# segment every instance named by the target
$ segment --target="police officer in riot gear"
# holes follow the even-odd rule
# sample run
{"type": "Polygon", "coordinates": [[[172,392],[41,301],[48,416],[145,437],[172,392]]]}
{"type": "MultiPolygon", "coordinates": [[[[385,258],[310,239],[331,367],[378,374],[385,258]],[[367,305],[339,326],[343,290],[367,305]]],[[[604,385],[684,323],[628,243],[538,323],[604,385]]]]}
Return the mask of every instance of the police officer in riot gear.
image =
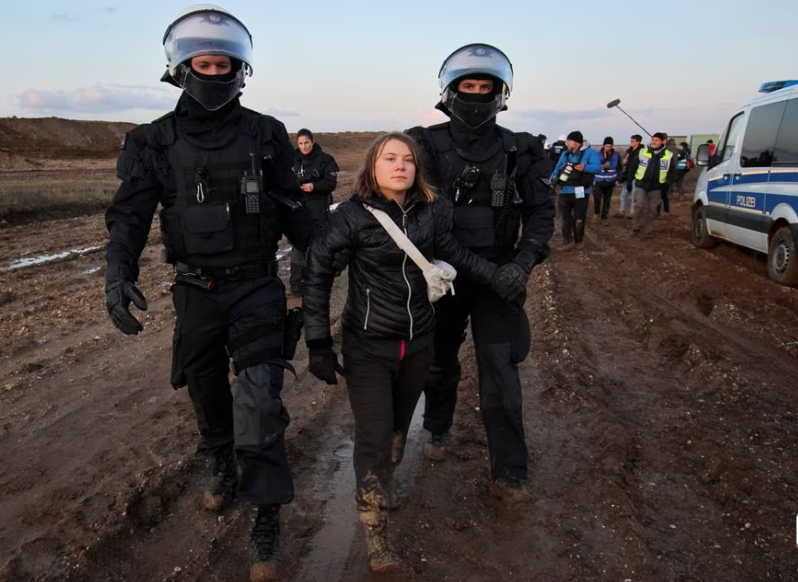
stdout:
{"type": "Polygon", "coordinates": [[[307,248],[312,231],[312,215],[289,196],[298,197],[292,169],[292,148],[282,122],[242,107],[238,99],[246,76],[252,74],[252,39],[245,25],[222,8],[206,4],[189,8],[168,27],[163,41],[169,69],[162,79],[183,89],[174,111],[152,122],[135,128],[127,135],[116,166],[122,182],[105,216],[110,238],[107,249],[107,307],[113,323],[125,334],[137,334],[144,328],[130,312],[129,303],[146,310],[146,301],[137,286],[140,259],[157,206],[167,260],[176,267],[172,296],[177,319],[174,333],[172,385],[187,387],[197,415],[202,447],[210,451],[214,461],[214,478],[204,497],[206,509],[219,512],[234,496],[255,506],[255,517],[250,536],[252,582],[276,579],[280,506],[294,499],[293,484],[285,453],[284,433],[290,419],[279,395],[297,331],[293,315],[287,319],[285,290],[277,275],[275,252],[284,233],[297,248],[307,248]],[[230,360],[238,381],[234,396],[228,378],[230,360]]]}
{"type": "MultiPolygon", "coordinates": [[[[553,230],[554,204],[545,181],[552,166],[538,139],[527,133],[514,133],[497,125],[495,116],[505,109],[513,84],[513,67],[504,53],[491,45],[471,44],[457,49],[444,61],[439,73],[441,100],[437,107],[450,117],[450,121],[426,128],[417,127],[407,130],[421,144],[426,172],[440,194],[454,205],[453,232],[462,245],[485,258],[512,270],[515,278],[525,285],[533,267],[546,259],[553,230]]],[[[526,488],[528,465],[522,413],[522,390],[517,366],[527,357],[530,346],[529,322],[520,305],[508,305],[493,292],[471,280],[458,278],[457,295],[436,302],[435,358],[425,387],[426,405],[423,427],[431,432],[431,441],[424,449],[429,459],[444,460],[448,434],[452,424],[460,373],[458,354],[470,316],[479,373],[480,406],[488,440],[492,480],[491,493],[509,503],[525,501],[529,498],[526,488]]]]}

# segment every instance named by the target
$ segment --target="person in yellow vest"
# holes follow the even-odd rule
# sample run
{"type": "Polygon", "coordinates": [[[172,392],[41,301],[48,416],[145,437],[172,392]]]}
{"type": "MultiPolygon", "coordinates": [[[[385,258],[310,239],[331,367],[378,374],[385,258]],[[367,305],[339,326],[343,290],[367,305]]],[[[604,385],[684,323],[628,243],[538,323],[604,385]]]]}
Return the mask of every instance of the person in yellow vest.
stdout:
{"type": "Polygon", "coordinates": [[[649,146],[641,148],[638,158],[632,162],[628,175],[633,176],[635,181],[633,226],[632,231],[633,236],[638,234],[643,238],[652,238],[656,216],[657,207],[661,200],[661,193],[664,186],[672,184],[674,180],[677,161],[672,152],[665,148],[666,136],[662,132],[653,134],[649,146]]]}

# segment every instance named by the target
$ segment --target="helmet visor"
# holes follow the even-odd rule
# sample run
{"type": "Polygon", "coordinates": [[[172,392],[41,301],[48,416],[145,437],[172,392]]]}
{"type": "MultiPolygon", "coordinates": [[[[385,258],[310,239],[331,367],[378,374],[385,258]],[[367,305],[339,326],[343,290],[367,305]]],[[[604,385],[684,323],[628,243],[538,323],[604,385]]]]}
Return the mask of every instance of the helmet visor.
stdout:
{"type": "Polygon", "coordinates": [[[164,38],[164,50],[171,69],[176,69],[178,65],[198,56],[207,54],[224,55],[243,61],[251,70],[252,56],[252,41],[248,30],[236,19],[230,15],[214,11],[204,11],[190,14],[170,26],[164,38]]]}
{"type": "Polygon", "coordinates": [[[506,85],[508,94],[512,89],[513,79],[512,65],[504,53],[498,49],[489,45],[479,44],[472,44],[461,48],[450,55],[444,62],[439,73],[439,78],[441,91],[445,90],[455,80],[477,74],[486,74],[496,77],[506,85]]]}

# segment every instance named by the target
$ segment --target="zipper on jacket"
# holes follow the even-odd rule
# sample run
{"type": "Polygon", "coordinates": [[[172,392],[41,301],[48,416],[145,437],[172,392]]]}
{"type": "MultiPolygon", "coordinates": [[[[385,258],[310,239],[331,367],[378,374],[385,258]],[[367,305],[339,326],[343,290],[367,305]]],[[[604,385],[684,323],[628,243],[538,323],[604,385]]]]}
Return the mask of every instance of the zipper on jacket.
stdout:
{"type": "MultiPolygon", "coordinates": [[[[409,337],[410,341],[412,341],[414,336],[414,322],[411,308],[412,290],[406,272],[406,265],[408,256],[405,252],[402,265],[403,277],[408,288],[408,297],[406,307],[409,317],[410,322],[409,337]]],[[[402,220],[402,224],[405,236],[409,238],[407,228],[407,214],[402,208],[403,215],[402,220]]]]}
{"type": "Polygon", "coordinates": [[[364,321],[364,325],[363,329],[366,330],[368,329],[368,322],[370,314],[370,294],[371,290],[369,286],[366,289],[367,305],[365,317],[364,321]]]}

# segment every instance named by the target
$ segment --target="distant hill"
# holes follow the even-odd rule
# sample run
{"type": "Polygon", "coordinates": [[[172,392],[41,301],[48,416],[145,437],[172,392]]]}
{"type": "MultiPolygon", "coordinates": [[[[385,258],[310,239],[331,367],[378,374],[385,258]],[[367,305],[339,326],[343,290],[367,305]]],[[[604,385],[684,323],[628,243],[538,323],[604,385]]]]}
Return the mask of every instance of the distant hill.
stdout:
{"type": "MultiPolygon", "coordinates": [[[[42,118],[13,118],[0,118],[0,170],[15,171],[55,169],[67,165],[71,168],[79,168],[84,161],[88,167],[106,166],[110,168],[117,155],[125,133],[135,127],[134,123],[119,122],[70,120],[56,117],[42,118]]],[[[325,133],[319,132],[313,136],[324,150],[336,157],[342,170],[355,171],[367,146],[380,133],[374,132],[345,132],[325,133]]],[[[295,134],[290,134],[291,142],[295,144],[295,134]]]]}
{"type": "Polygon", "coordinates": [[[33,159],[93,159],[114,157],[119,150],[123,135],[136,125],[131,123],[96,121],[80,121],[51,117],[49,118],[0,118],[0,150],[9,156],[33,159]]]}

